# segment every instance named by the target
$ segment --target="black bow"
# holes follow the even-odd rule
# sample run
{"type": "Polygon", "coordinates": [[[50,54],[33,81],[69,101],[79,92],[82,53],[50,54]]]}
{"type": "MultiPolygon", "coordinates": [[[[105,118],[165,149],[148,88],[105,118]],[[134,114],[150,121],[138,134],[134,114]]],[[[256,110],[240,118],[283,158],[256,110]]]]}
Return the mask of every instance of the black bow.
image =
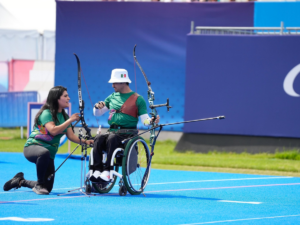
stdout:
{"type": "Polygon", "coordinates": [[[79,57],[74,53],[75,56],[77,61],[78,71],[78,91],[79,105],[80,115],[80,119],[74,126],[80,121],[83,128],[85,129],[86,133],[87,139],[92,139],[91,130],[86,123],[84,117],[84,101],[82,99],[81,81],[81,69],[79,57]]]}

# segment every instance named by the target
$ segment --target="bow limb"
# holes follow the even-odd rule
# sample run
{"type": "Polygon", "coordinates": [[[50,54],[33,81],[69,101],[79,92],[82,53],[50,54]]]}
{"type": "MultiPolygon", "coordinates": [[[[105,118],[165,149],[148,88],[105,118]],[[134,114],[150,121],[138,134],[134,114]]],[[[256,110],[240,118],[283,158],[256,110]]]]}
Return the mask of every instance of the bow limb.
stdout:
{"type": "MultiPolygon", "coordinates": [[[[148,88],[148,98],[149,106],[151,110],[151,116],[154,117],[154,121],[155,120],[157,116],[157,112],[154,106],[154,102],[155,98],[153,90],[152,92],[151,84],[148,79],[144,71],[139,63],[135,54],[136,45],[135,44],[133,51],[133,56],[135,61],[142,73],[146,81],[148,88]]],[[[155,139],[155,130],[153,129],[149,132],[151,133],[150,138],[150,144],[151,146],[155,144],[154,137],[155,139]]],[[[151,128],[155,127],[157,124],[153,121],[151,128]]]]}
{"type": "Polygon", "coordinates": [[[92,139],[91,130],[86,123],[84,117],[84,101],[82,99],[81,79],[81,67],[79,58],[74,52],[74,54],[76,58],[78,69],[78,95],[79,103],[80,119],[82,127],[85,129],[88,139],[92,139]]]}
{"type": "Polygon", "coordinates": [[[150,86],[151,84],[148,79],[144,71],[140,65],[137,59],[135,54],[135,50],[137,45],[135,45],[133,51],[133,55],[134,59],[142,73],[145,79],[148,86],[148,90],[152,92],[151,86],[150,86]]]}

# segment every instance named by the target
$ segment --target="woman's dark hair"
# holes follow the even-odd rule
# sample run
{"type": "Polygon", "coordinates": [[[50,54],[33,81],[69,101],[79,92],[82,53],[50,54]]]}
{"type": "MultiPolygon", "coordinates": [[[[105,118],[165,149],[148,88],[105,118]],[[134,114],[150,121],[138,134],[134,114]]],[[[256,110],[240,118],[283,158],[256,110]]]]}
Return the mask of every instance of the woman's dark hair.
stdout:
{"type": "MultiPolygon", "coordinates": [[[[38,119],[44,110],[48,109],[50,110],[54,123],[59,122],[57,116],[58,111],[59,107],[58,101],[65,91],[68,89],[62,86],[57,86],[50,89],[46,102],[39,111],[36,116],[34,122],[34,128],[38,123],[38,119]]],[[[64,109],[63,108],[62,112],[63,116],[66,121],[68,117],[64,109]]]]}

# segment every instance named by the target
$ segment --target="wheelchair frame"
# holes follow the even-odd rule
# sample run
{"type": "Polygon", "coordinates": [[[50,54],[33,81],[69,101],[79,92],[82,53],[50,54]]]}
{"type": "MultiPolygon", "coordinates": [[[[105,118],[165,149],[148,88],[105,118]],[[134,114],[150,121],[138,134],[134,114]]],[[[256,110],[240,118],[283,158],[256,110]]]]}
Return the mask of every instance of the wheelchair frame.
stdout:
{"type": "MultiPolygon", "coordinates": [[[[92,183],[93,187],[100,193],[108,193],[113,187],[118,176],[120,180],[119,183],[120,188],[119,189],[119,195],[124,196],[127,194],[127,190],[131,195],[137,195],[142,193],[146,186],[150,176],[150,166],[149,162],[151,161],[151,156],[149,148],[146,142],[143,138],[139,136],[134,138],[129,141],[125,148],[120,148],[115,149],[112,155],[110,166],[115,168],[112,170],[110,170],[110,181],[103,183],[102,182],[98,183],[92,183]],[[139,144],[137,143],[142,143],[142,149],[139,153],[137,149],[137,158],[138,160],[138,155],[144,153],[146,154],[147,162],[143,162],[145,167],[141,167],[137,159],[137,162],[136,168],[133,173],[142,168],[146,169],[143,171],[139,171],[140,173],[144,173],[141,178],[141,188],[133,188],[138,184],[134,184],[130,176],[129,166],[130,164],[131,151],[135,151],[132,149],[139,144]],[[121,152],[120,157],[122,157],[122,174],[117,171],[120,165],[114,160],[117,159],[117,154],[121,152]],[[104,186],[108,187],[106,190],[104,186]]],[[[90,153],[90,161],[89,165],[93,165],[93,148],[90,153]]],[[[92,175],[91,174],[91,169],[88,174],[92,175]]]]}

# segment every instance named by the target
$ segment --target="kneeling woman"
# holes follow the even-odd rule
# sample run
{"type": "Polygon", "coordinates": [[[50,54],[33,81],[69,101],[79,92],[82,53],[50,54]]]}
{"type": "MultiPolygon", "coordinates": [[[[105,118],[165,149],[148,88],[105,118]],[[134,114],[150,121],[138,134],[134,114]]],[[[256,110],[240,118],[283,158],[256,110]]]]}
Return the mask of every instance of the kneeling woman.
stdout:
{"type": "MultiPolygon", "coordinates": [[[[79,120],[79,113],[75,113],[69,117],[63,109],[69,107],[69,101],[70,99],[66,87],[58,86],[52,88],[49,92],[46,103],[42,107],[36,115],[34,123],[34,128],[27,141],[24,148],[24,155],[28,161],[36,164],[37,176],[37,181],[25,180],[22,172],[17,173],[12,179],[5,183],[4,188],[3,186],[4,191],[8,191],[14,188],[26,187],[32,189],[37,194],[49,194],[53,187],[54,181],[54,177],[49,181],[47,178],[55,172],[54,159],[58,149],[60,139],[65,133],[70,141],[77,143],[81,143],[79,139],[73,132],[71,127],[71,123],[79,120]]],[[[82,140],[82,143],[92,144],[94,140],[82,140]]]]}

